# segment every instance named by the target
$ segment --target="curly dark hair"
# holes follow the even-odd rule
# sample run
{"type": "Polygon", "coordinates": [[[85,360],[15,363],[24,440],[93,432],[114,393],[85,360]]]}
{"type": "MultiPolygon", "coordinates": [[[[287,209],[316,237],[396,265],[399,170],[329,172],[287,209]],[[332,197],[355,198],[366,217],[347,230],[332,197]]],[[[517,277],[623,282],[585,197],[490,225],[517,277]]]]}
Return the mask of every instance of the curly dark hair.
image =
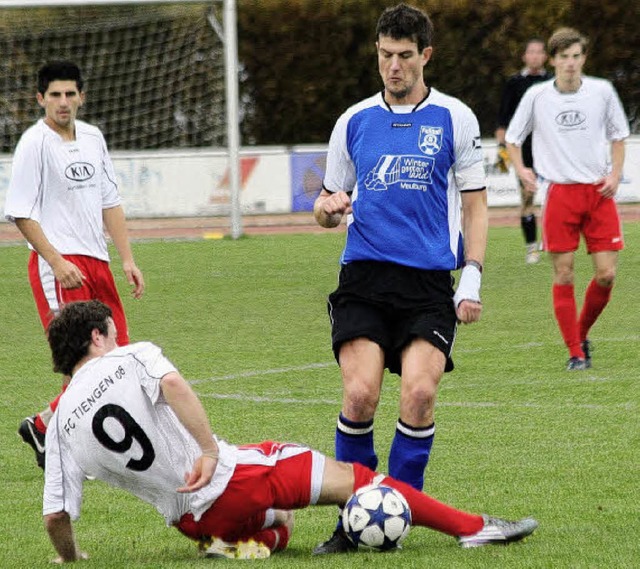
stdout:
{"type": "Polygon", "coordinates": [[[376,37],[385,36],[397,40],[408,38],[417,44],[419,53],[425,48],[431,46],[433,37],[433,26],[427,14],[418,9],[403,3],[401,3],[395,6],[385,9],[378,21],[376,31],[376,37]]]}
{"type": "Polygon", "coordinates": [[[52,352],[53,368],[55,372],[60,372],[66,375],[71,375],[74,368],[79,361],[87,355],[93,330],[98,329],[101,334],[108,335],[108,318],[112,317],[112,311],[108,306],[97,300],[90,301],[73,302],[66,305],[50,324],[47,331],[48,341],[52,352]]]}

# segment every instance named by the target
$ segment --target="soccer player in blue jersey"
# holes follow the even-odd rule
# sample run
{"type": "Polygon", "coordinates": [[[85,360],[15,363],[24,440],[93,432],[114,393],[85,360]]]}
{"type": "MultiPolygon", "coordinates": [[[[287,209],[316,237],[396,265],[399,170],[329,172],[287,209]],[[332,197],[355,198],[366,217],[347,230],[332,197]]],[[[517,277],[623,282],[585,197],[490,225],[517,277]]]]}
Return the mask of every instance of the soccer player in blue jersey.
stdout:
{"type": "MultiPolygon", "coordinates": [[[[437,387],[444,372],[454,369],[451,357],[458,322],[475,323],[481,316],[480,289],[487,234],[486,184],[478,121],[471,110],[458,100],[426,85],[423,72],[432,54],[432,25],[426,13],[402,3],[383,12],[376,27],[378,66],[385,89],[351,107],[338,119],[330,139],[323,188],[314,205],[314,216],[321,227],[335,227],[347,216],[347,241],[342,255],[338,289],[329,296],[328,308],[332,326],[332,344],[343,378],[343,400],[335,437],[336,459],[359,462],[375,470],[378,460],[374,446],[373,425],[385,368],[401,377],[400,413],[389,455],[389,474],[421,490],[435,432],[434,411],[437,387]],[[454,295],[452,271],[462,267],[460,280],[454,295]]],[[[345,552],[352,548],[339,523],[332,537],[314,550],[316,554],[345,552]]]]}

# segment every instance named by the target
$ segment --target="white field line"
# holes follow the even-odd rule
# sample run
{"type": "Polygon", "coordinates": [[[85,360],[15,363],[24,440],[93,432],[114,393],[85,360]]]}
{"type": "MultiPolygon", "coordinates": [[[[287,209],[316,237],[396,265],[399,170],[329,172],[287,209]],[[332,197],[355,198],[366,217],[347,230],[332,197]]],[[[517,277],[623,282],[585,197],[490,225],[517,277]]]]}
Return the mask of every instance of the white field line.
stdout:
{"type": "MultiPolygon", "coordinates": [[[[260,396],[250,396],[244,393],[240,394],[199,393],[198,397],[225,400],[249,401],[257,403],[265,403],[307,405],[329,405],[337,408],[341,403],[341,399],[291,398],[284,398],[260,396]]],[[[530,403],[515,404],[511,402],[502,403],[498,402],[437,402],[436,407],[481,408],[496,408],[503,407],[529,409],[549,409],[550,405],[546,403],[542,404],[530,403]]],[[[596,410],[608,410],[637,411],[637,405],[631,402],[607,405],[603,404],[579,404],[573,403],[561,404],[554,404],[553,408],[596,410]]],[[[379,406],[397,406],[397,401],[389,402],[381,401],[379,406]]]]}
{"type": "MultiPolygon", "coordinates": [[[[295,366],[260,370],[253,370],[201,379],[194,379],[189,381],[193,385],[198,385],[211,382],[226,381],[294,372],[318,370],[324,369],[335,366],[337,371],[337,363],[333,360],[329,362],[324,362],[312,363],[299,366],[295,366]]],[[[640,335],[631,335],[623,337],[615,338],[598,339],[597,343],[605,343],[636,342],[640,341],[640,335]]],[[[539,347],[543,347],[549,343],[537,342],[529,342],[531,343],[516,344],[507,348],[512,351],[519,350],[526,350],[539,347]]],[[[459,348],[455,352],[469,354],[485,352],[491,351],[486,348],[469,349],[459,348]]],[[[504,352],[505,346],[502,345],[492,350],[495,351],[504,352]]],[[[554,345],[559,342],[553,342],[554,345]]]]}
{"type": "Polygon", "coordinates": [[[262,370],[256,370],[220,376],[215,376],[210,378],[189,380],[192,385],[196,385],[210,382],[225,381],[278,374],[327,368],[336,365],[335,361],[325,363],[313,363],[300,366],[262,370]]]}
{"type": "MultiPolygon", "coordinates": [[[[335,366],[337,371],[337,364],[333,361],[261,370],[254,370],[203,379],[196,379],[188,381],[193,385],[205,385],[213,382],[239,380],[296,372],[321,370],[335,366]]],[[[258,403],[266,403],[308,405],[327,405],[335,407],[341,405],[341,399],[276,397],[249,395],[245,393],[231,394],[207,393],[199,393],[199,397],[223,400],[251,401],[258,403]]],[[[527,409],[549,409],[549,404],[524,403],[520,404],[493,402],[445,402],[439,401],[436,406],[443,407],[480,408],[496,408],[506,406],[527,409]]],[[[558,403],[553,408],[581,409],[590,410],[609,410],[636,411],[638,406],[632,402],[607,405],[601,404],[558,403]]],[[[575,373],[570,377],[581,382],[602,382],[609,380],[605,377],[599,377],[591,373],[575,373]]],[[[623,342],[637,342],[640,338],[637,334],[624,337],[616,338],[598,339],[598,343],[623,342]]],[[[519,350],[543,347],[546,343],[532,342],[512,346],[510,350],[519,350]]],[[[475,353],[489,350],[477,349],[457,349],[463,353],[475,353]]],[[[530,384],[531,380],[516,382],[510,382],[510,386],[517,384],[530,384]]],[[[443,384],[440,389],[459,388],[459,386],[443,384]]],[[[397,405],[397,401],[389,402],[381,401],[380,405],[397,405]]],[[[465,384],[463,388],[473,388],[474,385],[465,384]]],[[[504,351],[503,345],[499,350],[504,351]]]]}

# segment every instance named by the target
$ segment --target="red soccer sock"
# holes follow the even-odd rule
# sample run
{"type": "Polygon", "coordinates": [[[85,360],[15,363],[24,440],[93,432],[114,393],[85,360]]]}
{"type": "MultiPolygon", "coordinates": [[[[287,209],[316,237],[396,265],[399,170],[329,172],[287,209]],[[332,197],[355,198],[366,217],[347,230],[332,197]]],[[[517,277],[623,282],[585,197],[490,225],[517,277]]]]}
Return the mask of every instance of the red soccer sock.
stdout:
{"type": "MultiPolygon", "coordinates": [[[[440,502],[426,494],[415,489],[409,485],[387,476],[380,483],[398,489],[407,501],[411,509],[413,525],[426,527],[453,536],[469,535],[480,531],[485,523],[482,516],[461,511],[440,502]]],[[[361,487],[371,483],[376,475],[373,471],[362,465],[354,462],[354,491],[361,487]]]]}
{"type": "Polygon", "coordinates": [[[468,513],[454,508],[439,501],[405,483],[401,482],[390,477],[385,477],[382,483],[400,491],[407,501],[411,509],[413,525],[427,527],[452,536],[471,535],[481,530],[485,523],[482,516],[468,513]]]}
{"type": "Polygon", "coordinates": [[[577,310],[573,284],[564,285],[554,284],[552,289],[554,313],[563,339],[568,349],[571,357],[575,357],[584,358],[584,354],[581,348],[578,323],[577,318],[577,310]]]}
{"type": "Polygon", "coordinates": [[[585,294],[585,298],[579,321],[579,328],[580,340],[586,340],[590,329],[593,325],[611,298],[612,286],[608,287],[602,286],[597,283],[594,278],[588,286],[585,294]]]}
{"type": "Polygon", "coordinates": [[[290,538],[290,534],[287,526],[283,525],[276,527],[264,529],[256,533],[252,538],[252,539],[267,546],[272,552],[284,550],[287,546],[290,538]]]}
{"type": "Polygon", "coordinates": [[[59,404],[60,399],[62,395],[66,389],[66,386],[62,391],[49,405],[50,409],[53,414],[56,410],[59,404]]]}
{"type": "Polygon", "coordinates": [[[46,433],[47,428],[42,419],[39,413],[35,417],[34,424],[36,429],[41,433],[46,433]]]}
{"type": "Polygon", "coordinates": [[[61,392],[53,401],[49,403],[49,408],[47,411],[43,411],[35,416],[35,420],[34,423],[37,430],[42,433],[46,433],[48,423],[53,414],[56,410],[59,404],[60,399],[62,395],[65,391],[68,385],[63,385],[61,392]],[[46,416],[46,418],[41,417],[43,412],[46,416]]]}

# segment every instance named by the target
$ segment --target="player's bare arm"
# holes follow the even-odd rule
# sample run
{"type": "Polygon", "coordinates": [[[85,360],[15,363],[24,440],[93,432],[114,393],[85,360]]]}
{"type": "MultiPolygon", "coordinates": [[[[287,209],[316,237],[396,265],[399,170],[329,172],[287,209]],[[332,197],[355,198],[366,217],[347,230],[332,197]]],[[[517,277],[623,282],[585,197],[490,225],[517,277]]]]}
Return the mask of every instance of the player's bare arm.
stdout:
{"type": "Polygon", "coordinates": [[[614,197],[617,192],[622,175],[625,153],[625,140],[611,141],[611,153],[612,169],[611,173],[602,180],[603,184],[602,188],[599,190],[603,197],[611,198],[614,197]]]}
{"type": "Polygon", "coordinates": [[[162,392],[167,402],[183,425],[199,444],[202,454],[195,462],[191,472],[185,474],[185,486],[178,488],[178,492],[192,492],[201,488],[210,482],[216,469],[218,457],[218,447],[212,433],[206,413],[200,401],[184,378],[175,371],[164,376],[161,381],[162,392]]]}
{"type": "Polygon", "coordinates": [[[463,233],[465,241],[465,260],[466,264],[463,268],[457,292],[456,305],[457,318],[463,323],[471,323],[479,320],[482,312],[482,307],[479,294],[482,267],[485,257],[488,229],[487,194],[486,190],[462,192],[463,222],[463,233]]]}
{"type": "Polygon", "coordinates": [[[343,191],[332,193],[323,188],[320,193],[314,204],[314,216],[318,224],[323,227],[328,228],[337,227],[341,222],[343,215],[352,213],[351,199],[348,194],[343,191]]]}
{"type": "Polygon", "coordinates": [[[82,559],[88,559],[88,555],[78,549],[75,540],[72,523],[69,516],[66,512],[61,511],[56,513],[44,515],[44,520],[45,526],[51,541],[59,557],[53,560],[54,563],[59,564],[76,561],[82,559]]]}
{"type": "Polygon", "coordinates": [[[117,250],[120,257],[127,282],[133,287],[132,294],[134,298],[138,299],[142,297],[145,287],[144,277],[141,271],[137,266],[134,260],[130,244],[127,226],[124,212],[121,206],[117,206],[103,210],[103,218],[105,226],[117,250]]]}
{"type": "Polygon", "coordinates": [[[525,191],[532,194],[536,192],[537,188],[537,178],[533,169],[525,167],[522,156],[522,148],[512,143],[507,143],[507,149],[511,162],[514,166],[516,173],[522,182],[525,191]]]}
{"type": "Polygon", "coordinates": [[[37,221],[26,218],[16,218],[15,223],[19,230],[28,242],[32,245],[35,250],[51,267],[53,271],[55,279],[60,283],[63,288],[68,289],[80,288],[83,284],[85,276],[77,266],[71,262],[63,258],[61,254],[55,249],[45,235],[40,225],[37,221]]]}

